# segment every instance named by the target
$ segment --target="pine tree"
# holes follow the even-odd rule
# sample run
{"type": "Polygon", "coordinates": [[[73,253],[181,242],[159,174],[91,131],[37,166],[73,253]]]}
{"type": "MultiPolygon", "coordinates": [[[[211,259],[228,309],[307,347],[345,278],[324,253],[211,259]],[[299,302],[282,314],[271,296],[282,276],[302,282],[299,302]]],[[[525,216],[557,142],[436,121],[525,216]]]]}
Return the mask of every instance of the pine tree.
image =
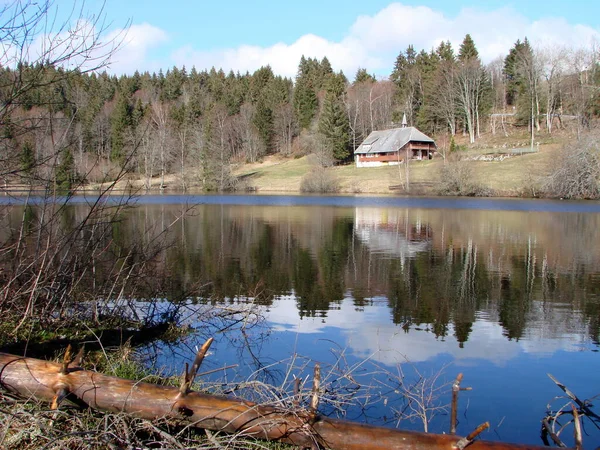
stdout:
{"type": "Polygon", "coordinates": [[[61,159],[55,170],[55,178],[56,188],[60,191],[67,191],[71,190],[75,181],[74,161],[72,152],[69,148],[65,148],[61,153],[61,159]]]}
{"type": "Polygon", "coordinates": [[[467,34],[464,39],[460,47],[459,52],[458,58],[461,62],[465,62],[479,59],[479,55],[474,42],[470,34],[467,34]]]}
{"type": "Polygon", "coordinates": [[[250,96],[250,100],[254,105],[258,102],[263,93],[263,91],[267,86],[275,77],[271,67],[267,65],[262,67],[255,71],[250,80],[249,92],[250,96]]]}
{"type": "Polygon", "coordinates": [[[32,175],[36,164],[35,153],[33,147],[30,142],[25,142],[22,147],[21,154],[21,169],[24,174],[28,177],[32,175]]]}
{"type": "Polygon", "coordinates": [[[376,82],[376,80],[375,76],[368,73],[366,69],[362,68],[359,68],[355,76],[354,84],[356,84],[366,82],[376,82]]]}
{"type": "Polygon", "coordinates": [[[302,129],[308,128],[316,114],[318,107],[318,98],[311,79],[311,71],[309,67],[310,63],[303,55],[299,65],[294,92],[294,97],[293,104],[299,124],[302,129]]]}
{"type": "Polygon", "coordinates": [[[125,158],[126,150],[125,151],[126,139],[125,133],[131,124],[131,118],[132,108],[128,98],[121,94],[116,106],[111,119],[111,147],[110,160],[118,164],[122,164],[125,158]]]}
{"type": "Polygon", "coordinates": [[[457,146],[453,135],[451,138],[449,148],[449,152],[450,154],[454,153],[458,150],[458,146],[457,146]]]}
{"type": "Polygon", "coordinates": [[[350,155],[350,127],[342,99],[345,91],[345,77],[340,73],[329,78],[322,110],[319,120],[319,131],[324,138],[326,146],[336,161],[343,162],[347,160],[350,155]]]}
{"type": "Polygon", "coordinates": [[[273,140],[274,134],[274,123],[273,110],[267,105],[265,100],[261,99],[257,104],[256,111],[254,118],[254,123],[265,146],[267,153],[272,153],[274,144],[273,140]]]}
{"type": "Polygon", "coordinates": [[[506,78],[506,103],[511,106],[518,105],[517,111],[519,114],[518,120],[522,124],[528,123],[529,117],[529,99],[526,94],[528,81],[528,71],[532,68],[534,57],[533,50],[527,38],[522,42],[518,39],[505,58],[503,72],[506,78]]]}
{"type": "Polygon", "coordinates": [[[405,112],[410,125],[414,124],[418,115],[420,106],[422,101],[421,74],[419,65],[417,63],[417,54],[413,46],[409,45],[405,51],[400,53],[396,59],[395,66],[390,78],[397,85],[396,96],[396,107],[395,118],[399,120],[405,112]]]}

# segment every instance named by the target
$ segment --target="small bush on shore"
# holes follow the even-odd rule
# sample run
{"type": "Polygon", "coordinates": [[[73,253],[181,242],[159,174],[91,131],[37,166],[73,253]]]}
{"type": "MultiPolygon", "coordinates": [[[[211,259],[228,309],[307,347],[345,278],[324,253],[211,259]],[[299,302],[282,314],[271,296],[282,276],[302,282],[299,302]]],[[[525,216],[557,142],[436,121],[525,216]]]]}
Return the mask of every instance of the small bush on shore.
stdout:
{"type": "Polygon", "coordinates": [[[339,180],[327,170],[321,167],[317,167],[311,172],[307,174],[302,178],[300,186],[300,191],[304,193],[335,193],[339,192],[340,188],[339,180]]]}
{"type": "Polygon", "coordinates": [[[549,197],[569,199],[600,199],[600,146],[598,134],[590,134],[577,141],[565,146],[563,150],[563,157],[556,160],[556,164],[554,169],[543,189],[545,196],[549,197]]]}
{"type": "Polygon", "coordinates": [[[437,195],[456,196],[483,196],[490,195],[490,191],[473,181],[473,172],[470,163],[466,161],[459,160],[450,162],[442,167],[440,177],[440,182],[437,191],[437,195]]]}

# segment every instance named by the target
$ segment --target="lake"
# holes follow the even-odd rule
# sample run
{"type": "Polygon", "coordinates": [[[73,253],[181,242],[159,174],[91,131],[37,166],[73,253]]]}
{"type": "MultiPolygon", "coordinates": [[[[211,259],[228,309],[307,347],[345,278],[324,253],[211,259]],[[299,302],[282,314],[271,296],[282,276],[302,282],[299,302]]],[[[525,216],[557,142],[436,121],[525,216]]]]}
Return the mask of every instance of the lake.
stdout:
{"type": "MultiPolygon", "coordinates": [[[[450,416],[441,407],[449,403],[449,386],[459,372],[465,374],[462,385],[473,390],[460,392],[458,434],[467,435],[481,423],[489,420],[491,429],[481,435],[485,439],[541,445],[540,424],[549,403],[555,410],[567,403],[546,373],[552,374],[584,400],[600,393],[600,203],[505,199],[290,196],[166,196],[140,196],[136,208],[126,212],[114,236],[123,242],[138,234],[158,235],[167,228],[168,245],[161,250],[152,269],[158,278],[169,280],[159,300],[164,305],[177,304],[180,320],[197,330],[189,337],[175,343],[154,343],[141,350],[151,364],[169,373],[177,373],[209,334],[217,339],[201,371],[212,371],[205,379],[240,383],[238,394],[263,382],[288,386],[295,376],[301,378],[309,391],[314,362],[321,362],[326,386],[338,392],[323,396],[322,411],[356,420],[422,430],[424,421],[404,418],[417,414],[401,397],[415,382],[435,415],[428,423],[429,432],[448,432],[450,416]],[[206,310],[213,305],[230,309],[237,322],[225,325],[205,320],[206,310]]],[[[600,445],[600,432],[588,423],[583,445],[600,445]]],[[[85,199],[77,198],[74,210],[85,208],[85,199]]]]}

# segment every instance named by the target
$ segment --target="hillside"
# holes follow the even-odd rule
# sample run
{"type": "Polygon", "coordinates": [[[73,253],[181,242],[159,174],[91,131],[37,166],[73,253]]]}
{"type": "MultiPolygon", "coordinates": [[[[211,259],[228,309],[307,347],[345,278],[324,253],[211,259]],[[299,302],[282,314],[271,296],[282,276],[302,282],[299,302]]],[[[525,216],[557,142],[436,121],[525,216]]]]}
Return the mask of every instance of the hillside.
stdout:
{"type": "MultiPolygon", "coordinates": [[[[516,138],[499,140],[495,138],[488,140],[488,147],[479,143],[477,148],[467,148],[458,152],[447,160],[448,165],[460,159],[470,166],[474,182],[491,191],[496,195],[509,196],[532,195],[531,189],[542,182],[551,170],[553,161],[560,153],[565,137],[552,139],[549,143],[539,145],[539,152],[519,154],[518,150],[512,150],[513,145],[523,141],[516,138]],[[504,156],[509,152],[515,152],[508,157],[504,156]]],[[[283,158],[279,156],[268,156],[260,163],[238,165],[233,172],[242,182],[242,186],[261,192],[300,192],[301,178],[317,168],[315,158],[311,155],[298,158],[283,158]]],[[[325,169],[340,183],[340,193],[369,193],[387,194],[391,193],[390,187],[401,185],[405,182],[405,169],[404,165],[369,168],[356,168],[354,163],[325,169]]],[[[409,168],[410,175],[411,194],[434,194],[440,179],[445,160],[439,155],[432,160],[422,161],[411,161],[409,168]]]]}

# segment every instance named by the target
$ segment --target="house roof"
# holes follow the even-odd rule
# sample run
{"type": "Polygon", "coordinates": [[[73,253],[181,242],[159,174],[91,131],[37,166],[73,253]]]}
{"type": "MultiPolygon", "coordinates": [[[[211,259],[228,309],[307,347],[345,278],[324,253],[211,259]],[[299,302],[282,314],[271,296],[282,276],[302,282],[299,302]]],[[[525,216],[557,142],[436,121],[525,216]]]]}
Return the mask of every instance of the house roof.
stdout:
{"type": "Polygon", "coordinates": [[[368,136],[355,151],[355,154],[384,153],[395,152],[411,141],[431,143],[435,144],[434,140],[423,133],[414,127],[405,127],[371,132],[368,136]]]}

